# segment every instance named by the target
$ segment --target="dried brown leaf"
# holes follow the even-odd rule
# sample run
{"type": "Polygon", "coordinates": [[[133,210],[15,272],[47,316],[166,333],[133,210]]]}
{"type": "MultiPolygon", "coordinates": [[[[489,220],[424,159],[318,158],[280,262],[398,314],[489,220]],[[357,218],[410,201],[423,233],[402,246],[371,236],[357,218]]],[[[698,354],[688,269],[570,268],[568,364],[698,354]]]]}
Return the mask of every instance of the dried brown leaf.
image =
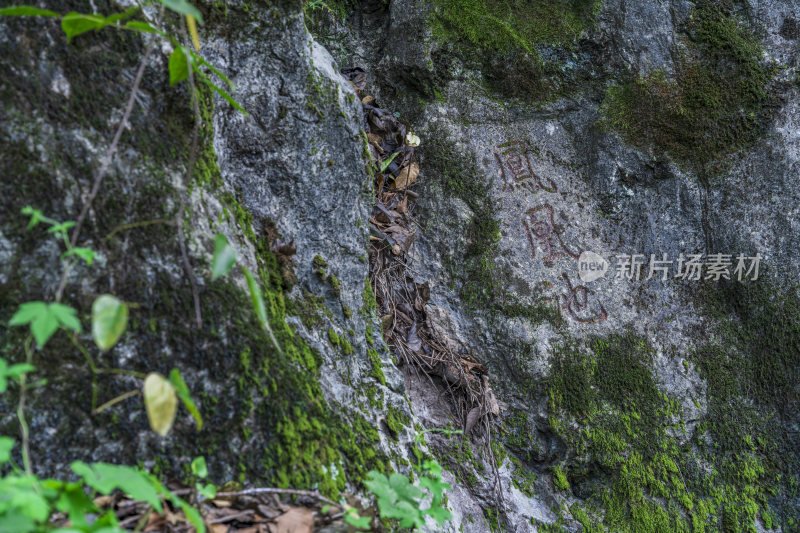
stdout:
{"type": "Polygon", "coordinates": [[[398,204],[396,208],[396,211],[401,214],[406,214],[407,212],[407,197],[403,197],[403,198],[398,204]]]}
{"type": "Polygon", "coordinates": [[[481,373],[486,373],[485,369],[482,364],[477,363],[461,358],[460,360],[462,364],[466,367],[466,372],[470,372],[474,369],[481,373]]]}
{"type": "Polygon", "coordinates": [[[394,187],[399,190],[403,190],[413,183],[417,179],[419,172],[419,166],[417,162],[413,162],[401,170],[394,182],[394,187]]]}
{"type": "Polygon", "coordinates": [[[313,513],[308,509],[304,507],[292,507],[285,513],[276,518],[275,523],[275,530],[270,523],[270,529],[271,533],[313,533],[314,519],[313,513]]]}
{"type": "Polygon", "coordinates": [[[469,412],[466,418],[465,427],[464,431],[465,435],[469,435],[471,431],[480,418],[481,412],[481,407],[473,407],[469,412]]]}
{"type": "Polygon", "coordinates": [[[94,499],[93,502],[98,508],[103,508],[107,506],[112,503],[116,496],[110,495],[106,495],[104,496],[100,496],[94,499]]]}
{"type": "Polygon", "coordinates": [[[485,396],[487,407],[487,412],[495,416],[499,416],[501,411],[500,405],[491,388],[489,388],[487,384],[488,380],[484,380],[484,384],[487,385],[486,390],[485,396]]]}
{"type": "Polygon", "coordinates": [[[228,500],[216,499],[211,501],[216,507],[223,508],[231,507],[232,503],[232,502],[228,500]]]}

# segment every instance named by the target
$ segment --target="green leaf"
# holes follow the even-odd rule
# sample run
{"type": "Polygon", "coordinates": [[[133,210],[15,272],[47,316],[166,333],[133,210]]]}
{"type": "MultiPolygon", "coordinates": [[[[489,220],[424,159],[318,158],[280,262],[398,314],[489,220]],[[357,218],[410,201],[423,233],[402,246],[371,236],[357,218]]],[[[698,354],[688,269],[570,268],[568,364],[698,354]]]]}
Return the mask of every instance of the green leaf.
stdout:
{"type": "Polygon", "coordinates": [[[368,479],[364,481],[364,485],[380,500],[385,500],[392,504],[397,501],[398,497],[397,493],[390,487],[388,479],[385,475],[373,470],[367,473],[368,479]]]}
{"type": "Polygon", "coordinates": [[[116,24],[116,23],[129,18],[138,12],[141,8],[137,5],[134,5],[123,12],[110,15],[104,19],[106,25],[116,24]]]}
{"type": "Polygon", "coordinates": [[[116,344],[126,328],[129,314],[128,307],[125,303],[111,295],[106,294],[97,298],[94,302],[92,308],[92,332],[95,343],[104,352],[108,350],[116,344]]]}
{"type": "Polygon", "coordinates": [[[34,301],[21,304],[18,311],[13,315],[9,323],[9,326],[16,326],[28,324],[37,317],[47,312],[47,303],[39,301],[34,301]]]}
{"type": "Polygon", "coordinates": [[[207,484],[204,486],[197,482],[196,486],[198,493],[202,495],[205,499],[213,499],[216,495],[216,486],[212,484],[207,484]]]}
{"type": "Polygon", "coordinates": [[[182,499],[178,499],[178,505],[183,511],[187,519],[195,528],[198,533],[205,533],[206,529],[205,524],[200,514],[197,510],[182,499]]]}
{"type": "Polygon", "coordinates": [[[451,519],[452,515],[448,509],[444,507],[442,503],[436,501],[432,503],[430,508],[425,510],[424,513],[430,516],[440,525],[451,519]]]}
{"type": "Polygon", "coordinates": [[[96,507],[88,497],[84,491],[83,483],[77,482],[64,484],[60,487],[55,487],[59,492],[59,496],[55,503],[55,508],[59,511],[67,513],[71,523],[77,528],[76,531],[84,531],[88,530],[88,524],[85,516],[92,511],[96,511],[96,507]]]}
{"type": "Polygon", "coordinates": [[[201,456],[194,459],[191,464],[191,470],[194,475],[199,478],[202,479],[206,478],[208,474],[207,467],[205,459],[201,456]]]}
{"type": "Polygon", "coordinates": [[[36,527],[33,519],[22,512],[18,509],[12,507],[0,515],[0,531],[7,533],[29,533],[36,530],[36,527]]]}
{"type": "Polygon", "coordinates": [[[75,309],[69,306],[54,302],[54,303],[49,304],[49,309],[56,318],[61,326],[72,331],[79,333],[81,332],[82,328],[75,309]]]}
{"type": "Polygon", "coordinates": [[[68,230],[75,226],[75,222],[71,221],[55,224],[47,230],[48,233],[55,234],[59,233],[65,235],[67,235],[68,230]]]}
{"type": "Polygon", "coordinates": [[[392,473],[389,478],[389,484],[398,495],[401,498],[410,501],[414,501],[423,496],[423,492],[418,487],[411,485],[408,477],[398,473],[392,473]]]}
{"type": "Polygon", "coordinates": [[[14,447],[15,443],[14,439],[7,437],[0,437],[0,465],[7,463],[11,457],[11,451],[14,447]]]}
{"type": "Polygon", "coordinates": [[[228,242],[224,234],[219,233],[215,237],[215,245],[211,269],[211,276],[212,282],[220,277],[228,274],[236,261],[236,256],[235,252],[228,242]]]}
{"type": "Polygon", "coordinates": [[[259,321],[262,325],[268,323],[268,317],[266,311],[265,305],[259,284],[254,278],[248,269],[244,268],[243,271],[245,276],[253,307],[259,321]]]}
{"type": "Polygon", "coordinates": [[[130,21],[125,24],[124,28],[145,33],[155,33],[159,31],[156,28],[149,24],[144,22],[136,21],[130,21]]]}
{"type": "Polygon", "coordinates": [[[383,161],[380,165],[380,173],[383,173],[388,167],[398,154],[398,152],[394,152],[387,160],[383,161]]]}
{"type": "Polygon", "coordinates": [[[426,477],[422,477],[419,481],[419,485],[424,488],[428,488],[431,492],[434,498],[442,498],[443,491],[451,488],[449,484],[445,482],[442,482],[436,479],[426,477]]]}
{"type": "Polygon", "coordinates": [[[69,43],[75,36],[91,31],[99,29],[107,25],[105,17],[99,15],[89,14],[83,14],[75,12],[70,12],[62,18],[62,29],[66,35],[69,43]]]}
{"type": "Polygon", "coordinates": [[[36,369],[33,365],[25,363],[19,363],[12,366],[5,371],[5,375],[8,377],[17,378],[23,374],[32,372],[36,369]]]}
{"type": "Polygon", "coordinates": [[[43,220],[44,216],[40,210],[32,208],[31,206],[26,206],[22,208],[21,213],[22,214],[30,217],[30,220],[27,227],[26,226],[26,231],[31,229],[36,226],[39,222],[43,220]]]}
{"type": "Polygon", "coordinates": [[[437,479],[441,479],[441,474],[442,468],[437,461],[426,460],[423,464],[423,469],[429,473],[433,477],[437,479]]]}
{"type": "Polygon", "coordinates": [[[44,312],[36,317],[31,324],[31,331],[36,341],[39,348],[43,348],[51,337],[57,330],[59,325],[58,320],[48,306],[44,312]]]}
{"type": "Polygon", "coordinates": [[[409,528],[413,526],[418,527],[424,526],[424,521],[417,506],[405,500],[399,501],[393,505],[381,505],[382,501],[379,499],[379,510],[382,518],[392,518],[400,520],[400,527],[405,528],[409,528]]]}
{"type": "Polygon", "coordinates": [[[0,15],[13,16],[31,16],[54,17],[60,17],[60,14],[53,11],[38,8],[30,6],[12,6],[10,7],[0,8],[0,15]]]}
{"type": "Polygon", "coordinates": [[[201,24],[203,23],[202,16],[199,10],[186,0],[160,0],[160,3],[169,9],[180,14],[194,16],[201,24]]]}
{"type": "Polygon", "coordinates": [[[234,89],[234,85],[232,81],[225,75],[211,64],[204,59],[201,55],[193,51],[190,51],[195,62],[195,63],[209,68],[212,72],[226,83],[230,89],[234,89]]]}
{"type": "Polygon", "coordinates": [[[75,255],[83,259],[90,266],[97,254],[94,250],[90,248],[80,247],[76,247],[71,249],[64,253],[61,257],[63,258],[75,255]]]}
{"type": "Polygon", "coordinates": [[[60,326],[76,332],[81,332],[81,326],[74,309],[66,305],[55,303],[47,304],[39,301],[21,304],[19,309],[11,318],[9,325],[15,326],[31,323],[31,330],[38,345],[41,349],[60,326]]]}
{"type": "Polygon", "coordinates": [[[245,276],[250,294],[253,307],[262,326],[268,333],[273,344],[280,354],[284,353],[283,352],[274,335],[270,326],[263,297],[258,283],[247,268],[241,267],[245,276]]]}
{"type": "Polygon", "coordinates": [[[30,206],[26,206],[21,209],[21,214],[31,217],[26,230],[27,231],[39,224],[41,222],[45,222],[51,225],[59,224],[56,221],[45,216],[43,214],[41,210],[35,209],[30,206]]]}
{"type": "Polygon", "coordinates": [[[370,529],[371,525],[371,519],[369,516],[361,517],[357,511],[357,510],[351,507],[347,509],[343,518],[346,523],[351,526],[360,529],[370,529]]]}
{"type": "Polygon", "coordinates": [[[110,494],[115,489],[120,489],[133,499],[143,501],[149,504],[160,513],[162,510],[161,501],[157,490],[147,475],[136,468],[132,467],[102,463],[96,463],[89,465],[80,461],[71,463],[72,470],[84,479],[85,483],[104,495],[110,494]]]}
{"type": "Polygon", "coordinates": [[[169,69],[170,85],[174,85],[188,78],[189,74],[189,69],[191,65],[190,60],[191,62],[190,56],[186,54],[184,47],[179,46],[174,49],[169,58],[169,69]]]}
{"type": "Polygon", "coordinates": [[[236,109],[242,113],[246,116],[248,115],[244,108],[227,92],[223,89],[216,85],[212,82],[205,76],[201,76],[200,79],[232,105],[236,109]]]}
{"type": "Polygon", "coordinates": [[[178,369],[176,368],[170,372],[169,379],[170,383],[174,386],[178,397],[187,409],[192,415],[196,423],[198,432],[202,429],[203,423],[202,417],[191,395],[189,390],[178,369]]]}
{"type": "Polygon", "coordinates": [[[11,505],[20,509],[27,516],[38,522],[44,522],[50,514],[50,509],[48,503],[43,496],[39,494],[34,490],[16,490],[11,497],[11,505]]]}
{"type": "Polygon", "coordinates": [[[175,418],[177,407],[177,398],[174,386],[160,374],[156,373],[150,373],[146,378],[143,385],[144,402],[151,427],[158,435],[165,436],[170,430],[175,418]]]}

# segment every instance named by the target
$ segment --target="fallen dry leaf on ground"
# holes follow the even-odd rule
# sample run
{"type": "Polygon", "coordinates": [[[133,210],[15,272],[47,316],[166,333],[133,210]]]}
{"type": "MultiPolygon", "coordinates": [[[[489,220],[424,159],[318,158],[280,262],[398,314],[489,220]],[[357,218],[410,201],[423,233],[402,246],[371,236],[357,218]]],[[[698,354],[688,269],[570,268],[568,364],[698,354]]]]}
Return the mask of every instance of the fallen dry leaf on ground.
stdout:
{"type": "Polygon", "coordinates": [[[292,507],[285,513],[281,515],[276,519],[274,524],[269,524],[270,533],[313,533],[314,519],[313,513],[309,509],[302,507],[292,507]]]}
{"type": "Polygon", "coordinates": [[[419,164],[413,161],[411,164],[401,170],[394,182],[394,187],[399,190],[403,190],[410,185],[417,179],[419,172],[419,164]]]}

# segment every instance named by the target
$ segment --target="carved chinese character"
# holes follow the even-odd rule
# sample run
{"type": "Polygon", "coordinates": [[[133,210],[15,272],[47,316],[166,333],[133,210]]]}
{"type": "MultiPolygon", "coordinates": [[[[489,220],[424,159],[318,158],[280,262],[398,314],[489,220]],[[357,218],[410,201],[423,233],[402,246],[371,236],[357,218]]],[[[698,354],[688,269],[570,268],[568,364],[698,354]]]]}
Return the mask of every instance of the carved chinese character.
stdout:
{"type": "Polygon", "coordinates": [[[540,189],[549,192],[557,192],[557,185],[550,179],[546,185],[533,171],[528,156],[528,144],[520,141],[510,141],[497,146],[493,153],[500,168],[502,179],[502,191],[514,191],[525,189],[531,192],[536,192],[540,189]]]}
{"type": "Polygon", "coordinates": [[[555,227],[553,216],[553,208],[547,203],[540,206],[527,210],[522,222],[531,247],[531,257],[535,259],[537,246],[542,252],[541,259],[546,262],[568,257],[576,259],[580,256],[580,251],[574,251],[565,245],[561,236],[555,227]]]}
{"type": "Polygon", "coordinates": [[[567,314],[576,321],[582,324],[597,323],[605,321],[608,317],[608,314],[601,302],[595,301],[593,306],[589,296],[595,295],[593,291],[582,285],[573,287],[566,272],[561,274],[566,286],[568,294],[562,295],[563,300],[562,307],[567,314]]]}

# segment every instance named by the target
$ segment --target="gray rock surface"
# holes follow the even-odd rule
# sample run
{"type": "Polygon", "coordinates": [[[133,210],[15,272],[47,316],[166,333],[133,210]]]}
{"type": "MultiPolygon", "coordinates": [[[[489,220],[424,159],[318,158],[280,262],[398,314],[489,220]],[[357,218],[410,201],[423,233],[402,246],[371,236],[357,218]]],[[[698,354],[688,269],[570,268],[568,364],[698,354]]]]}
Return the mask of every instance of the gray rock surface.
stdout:
{"type": "MultiPolygon", "coordinates": [[[[130,399],[97,415],[91,413],[91,375],[84,359],[61,332],[33,360],[50,383],[29,398],[34,463],[38,473],[68,473],[71,460],[142,462],[167,474],[178,475],[195,455],[207,455],[212,476],[219,481],[239,478],[253,484],[270,481],[318,486],[330,477],[340,483],[371,467],[366,450],[375,450],[370,461],[407,457],[410,432],[390,437],[381,424],[385,412],[370,406],[365,391],[410,421],[402,378],[381,339],[370,333],[379,327],[365,300],[367,219],[372,187],[361,154],[360,105],[328,52],[309,38],[299,4],[254,8],[230,2],[221,12],[206,12],[202,53],[236,83],[235,97],[250,113],[244,116],[222,99],[204,94],[200,163],[188,197],[185,228],[203,313],[203,329],[193,326],[193,299],[172,224],[134,226],[141,221],[176,218],[192,123],[186,87],[167,85],[168,45],[157,47],[149,62],[136,113],[88,219],[86,243],[101,254],[91,267],[79,265],[69,276],[64,302],[77,308],[85,326],[93,298],[106,291],[134,304],[129,331],[109,354],[97,353],[86,330],[79,338],[100,367],[167,374],[173,366],[181,371],[204,415],[206,428],[198,433],[185,410],[167,439],[151,433],[140,398],[130,399]],[[261,274],[268,310],[285,353],[278,354],[254,323],[244,278],[237,267],[228,280],[210,282],[208,272],[215,233],[223,233],[235,249],[241,265],[261,274]],[[277,235],[282,242],[294,242],[297,252],[287,265],[297,279],[283,280],[270,248],[277,235]],[[366,354],[370,341],[382,362],[386,386],[369,376],[375,366],[366,354]],[[304,465],[298,455],[304,446],[318,449],[309,454],[322,463],[304,465]],[[326,425],[316,435],[299,433],[308,420],[326,425]],[[313,443],[341,439],[332,456],[313,443]],[[316,256],[329,264],[322,274],[313,263],[316,256]],[[134,223],[133,232],[119,225],[134,223]],[[333,332],[342,343],[331,343],[333,332]]],[[[1,48],[16,60],[3,62],[3,205],[0,223],[3,292],[1,318],[5,325],[20,301],[52,299],[59,282],[60,244],[38,227],[27,232],[20,209],[29,203],[57,220],[75,219],[120,115],[145,40],[125,37],[130,54],[118,61],[110,47],[120,38],[112,30],[78,37],[69,47],[56,23],[3,18],[0,22],[1,48]],[[113,81],[91,77],[107,68],[113,81]],[[37,33],[47,38],[30,42],[37,33]]],[[[141,385],[140,378],[98,376],[98,404],[141,385]]],[[[19,361],[23,330],[2,326],[4,358],[19,361]]],[[[15,434],[14,396],[2,396],[3,433],[15,434]]],[[[121,7],[112,3],[97,8],[113,11],[121,7]]]]}
{"type": "MultiPolygon", "coordinates": [[[[84,358],[62,331],[33,360],[50,383],[29,398],[36,472],[64,473],[73,459],[141,462],[169,475],[179,475],[194,455],[205,455],[216,481],[234,479],[358,493],[365,470],[382,465],[404,470],[418,428],[465,427],[443,380],[395,364],[366,291],[368,229],[374,193],[363,153],[361,105],[338,68],[358,65],[369,73],[366,92],[407,121],[422,140],[415,212],[420,228],[408,256],[409,276],[431,285],[428,322],[451,350],[484,365],[502,412],[464,438],[426,434],[430,452],[445,465],[451,523],[428,531],[580,531],[600,522],[610,531],[681,531],[696,519],[710,530],[797,530],[800,502],[790,488],[798,477],[798,409],[800,236],[800,93],[798,89],[800,6],[791,0],[738,3],[731,16],[762,42],[765,62],[778,64],[771,88],[779,97],[759,139],[724,160],[723,171],[711,179],[667,155],[660,146],[634,148],[624,134],[601,125],[608,86],[656,71],[676,76],[678,59],[694,46],[685,26],[700,2],[606,0],[570,52],[542,46],[543,56],[567,59],[560,66],[574,88],[531,103],[492,92],[473,54],[435,39],[430,19],[442,3],[417,0],[364,1],[344,20],[328,17],[325,36],[307,33],[300,0],[251,5],[247,2],[203,3],[202,54],[231,77],[247,117],[205,91],[198,171],[189,187],[183,181],[192,123],[187,87],[167,85],[168,45],[155,48],[129,129],[87,221],[84,239],[100,253],[93,266],[79,265],[68,275],[64,301],[77,308],[86,326],[93,298],[108,291],[133,304],[131,327],[118,346],[106,354],[89,350],[100,367],[166,373],[177,366],[200,403],[208,427],[198,434],[185,410],[168,438],[153,435],[138,397],[92,415],[92,375],[84,358]],[[674,279],[647,279],[649,257],[718,253],[762,256],[760,285],[674,279]],[[278,354],[253,319],[242,270],[214,283],[207,277],[214,235],[220,231],[236,249],[240,264],[258,273],[284,354],[278,354]],[[174,224],[183,191],[188,191],[184,229],[203,310],[203,328],[193,326],[193,298],[174,224]],[[609,262],[609,271],[597,280],[582,281],[578,257],[588,250],[609,262]],[[641,279],[617,276],[618,255],[642,254],[641,279]],[[498,241],[476,242],[476,222],[498,219],[498,241]],[[297,246],[291,260],[269,251],[277,238],[297,246]],[[726,441],[719,426],[730,422],[737,435],[726,441]],[[488,301],[473,302],[474,289],[491,291],[488,301]],[[388,428],[389,416],[402,421],[399,433],[388,428]],[[474,274],[476,248],[482,270],[474,274]]],[[[61,244],[16,214],[28,204],[59,220],[75,220],[114,128],[147,39],[104,32],[78,37],[70,46],[52,22],[2,19],[0,23],[0,169],[0,345],[5,359],[20,361],[23,332],[4,325],[22,301],[53,299],[60,280],[61,244]]],[[[99,375],[99,403],[142,385],[139,377],[99,375]]],[[[15,435],[14,396],[0,396],[0,432],[15,435]]],[[[112,1],[97,7],[110,12],[124,6],[112,1]]],[[[77,340],[92,347],[86,331],[77,340]]]]}

